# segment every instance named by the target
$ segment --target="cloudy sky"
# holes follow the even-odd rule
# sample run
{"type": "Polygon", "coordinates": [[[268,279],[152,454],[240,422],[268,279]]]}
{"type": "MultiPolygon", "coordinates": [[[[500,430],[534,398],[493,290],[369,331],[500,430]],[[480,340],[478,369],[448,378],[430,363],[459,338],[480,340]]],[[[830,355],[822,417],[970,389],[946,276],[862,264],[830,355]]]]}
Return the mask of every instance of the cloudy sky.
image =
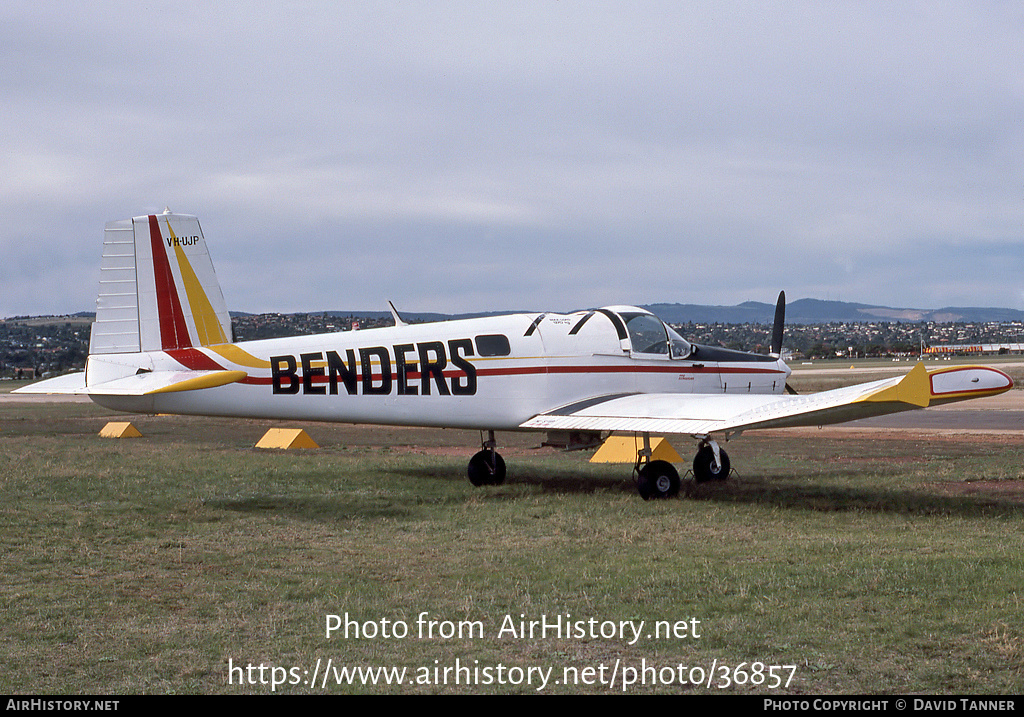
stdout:
{"type": "Polygon", "coordinates": [[[964,305],[1024,308],[1024,5],[1017,2],[603,2],[592,0],[517,2],[62,2],[7,0],[0,9],[0,219],[0,317],[93,309],[104,222],[170,209],[200,217],[230,309],[255,312],[385,308],[387,298],[405,311],[567,310],[619,303],[773,301],[776,294],[920,308],[964,305]]]}

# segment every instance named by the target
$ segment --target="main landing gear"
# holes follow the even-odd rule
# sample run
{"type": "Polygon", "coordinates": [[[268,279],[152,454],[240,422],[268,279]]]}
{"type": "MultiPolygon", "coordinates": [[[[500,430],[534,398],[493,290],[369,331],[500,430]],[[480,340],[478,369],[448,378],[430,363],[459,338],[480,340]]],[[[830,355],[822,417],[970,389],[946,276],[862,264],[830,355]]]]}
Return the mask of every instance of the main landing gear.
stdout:
{"type": "Polygon", "coordinates": [[[717,442],[709,439],[703,439],[693,462],[693,468],[694,480],[699,483],[715,480],[723,480],[727,478],[731,469],[731,464],[727,453],[718,446],[717,442]]]}
{"type": "Polygon", "coordinates": [[[677,496],[680,488],[680,476],[672,464],[662,460],[645,462],[642,466],[638,463],[635,469],[637,477],[637,488],[643,500],[671,498],[677,496]]]}
{"type": "MultiPolygon", "coordinates": [[[[643,448],[638,450],[634,472],[639,493],[644,500],[673,498],[678,495],[681,487],[681,480],[678,472],[672,464],[663,460],[651,460],[652,453],[649,433],[643,435],[643,448]]],[[[497,452],[494,431],[488,431],[486,440],[481,441],[481,450],[470,459],[467,470],[469,480],[474,486],[497,485],[504,483],[506,475],[505,462],[497,452]]],[[[693,476],[696,483],[725,480],[731,471],[731,464],[727,453],[721,449],[716,441],[703,437],[693,461],[693,476]]]]}
{"type": "Polygon", "coordinates": [[[504,482],[506,474],[506,467],[503,459],[495,450],[496,444],[494,431],[488,431],[488,438],[482,442],[482,449],[471,458],[468,467],[468,477],[473,486],[498,485],[504,482]]]}
{"type": "MultiPolygon", "coordinates": [[[[679,494],[680,484],[679,474],[672,464],[662,460],[651,460],[650,436],[646,432],[643,436],[644,448],[638,451],[637,462],[634,469],[638,491],[644,500],[672,498],[679,494]]],[[[693,461],[693,473],[695,482],[699,483],[715,480],[723,480],[729,476],[731,465],[727,453],[718,446],[717,442],[704,437],[693,461]]]]}
{"type": "Polygon", "coordinates": [[[634,468],[638,491],[644,500],[669,498],[678,495],[680,487],[680,478],[678,473],[671,463],[663,460],[651,460],[652,453],[649,433],[643,433],[643,448],[637,452],[637,459],[634,468]]]}

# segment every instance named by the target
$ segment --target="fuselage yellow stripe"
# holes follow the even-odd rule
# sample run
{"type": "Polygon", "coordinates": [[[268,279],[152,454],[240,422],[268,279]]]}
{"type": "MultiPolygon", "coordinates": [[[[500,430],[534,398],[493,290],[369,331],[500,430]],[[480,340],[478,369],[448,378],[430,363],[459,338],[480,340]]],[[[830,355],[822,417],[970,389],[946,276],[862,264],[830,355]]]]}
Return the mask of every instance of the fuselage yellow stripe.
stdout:
{"type": "Polygon", "coordinates": [[[267,369],[271,368],[270,362],[256,357],[234,344],[223,343],[206,347],[216,353],[225,359],[237,365],[253,368],[258,368],[267,369]]]}

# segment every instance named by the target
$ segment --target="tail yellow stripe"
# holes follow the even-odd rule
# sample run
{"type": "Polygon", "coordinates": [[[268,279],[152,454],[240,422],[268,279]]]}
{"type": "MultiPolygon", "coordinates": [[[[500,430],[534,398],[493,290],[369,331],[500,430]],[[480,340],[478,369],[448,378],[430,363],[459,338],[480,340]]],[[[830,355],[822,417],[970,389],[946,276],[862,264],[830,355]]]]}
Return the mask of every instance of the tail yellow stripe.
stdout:
{"type": "Polygon", "coordinates": [[[227,343],[228,339],[208,297],[177,239],[168,221],[167,226],[174,244],[176,256],[189,303],[191,312],[196,328],[199,345],[204,346],[227,343]]]}

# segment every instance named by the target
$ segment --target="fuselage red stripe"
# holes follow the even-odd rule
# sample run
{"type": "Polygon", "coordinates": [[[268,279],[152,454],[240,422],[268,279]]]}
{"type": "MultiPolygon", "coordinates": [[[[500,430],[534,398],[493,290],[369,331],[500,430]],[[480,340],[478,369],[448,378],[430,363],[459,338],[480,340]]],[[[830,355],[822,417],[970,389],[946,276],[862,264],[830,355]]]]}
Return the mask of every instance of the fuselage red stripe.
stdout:
{"type": "Polygon", "coordinates": [[[575,374],[582,373],[587,374],[610,373],[662,373],[683,375],[688,374],[780,374],[784,372],[775,369],[725,367],[655,366],[632,365],[628,366],[549,366],[498,368],[493,369],[479,368],[476,375],[483,376],[493,375],[548,374],[575,374]]]}
{"type": "Polygon", "coordinates": [[[191,347],[186,348],[167,350],[166,353],[181,364],[192,370],[225,370],[225,368],[216,362],[206,354],[199,350],[191,347]]]}
{"type": "MultiPolygon", "coordinates": [[[[724,374],[728,375],[743,374],[775,374],[784,375],[783,371],[775,369],[720,367],[699,367],[619,366],[528,366],[530,367],[478,369],[476,376],[481,377],[493,377],[552,374],[651,373],[666,373],[682,375],[699,374],[724,374]]],[[[268,385],[272,383],[271,377],[250,376],[239,383],[254,385],[268,385]]],[[[330,381],[327,376],[318,374],[310,377],[311,384],[325,384],[330,381]]],[[[443,371],[444,378],[463,378],[466,374],[460,370],[443,371]]],[[[421,378],[421,373],[410,370],[406,375],[406,380],[417,380],[421,378]]],[[[371,380],[378,381],[383,377],[381,372],[371,374],[371,380]]],[[[399,377],[397,373],[391,373],[391,379],[397,381],[399,377]]],[[[363,380],[360,373],[357,380],[363,380]]],[[[184,362],[175,355],[176,360],[184,362]]],[[[189,366],[193,368],[201,368],[198,366],[189,366]]],[[[198,350],[193,352],[202,355],[198,350]]]]}

